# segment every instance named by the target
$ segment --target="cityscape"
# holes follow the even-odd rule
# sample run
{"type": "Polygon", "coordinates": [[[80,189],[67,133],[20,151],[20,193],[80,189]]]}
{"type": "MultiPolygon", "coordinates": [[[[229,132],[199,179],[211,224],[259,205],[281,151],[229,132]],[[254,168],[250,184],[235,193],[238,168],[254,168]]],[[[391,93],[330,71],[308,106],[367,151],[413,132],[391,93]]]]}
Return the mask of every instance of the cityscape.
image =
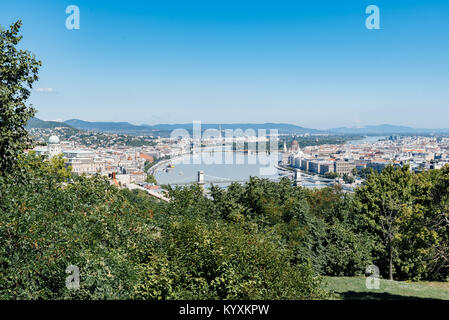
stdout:
{"type": "MultiPolygon", "coordinates": [[[[300,171],[299,175],[314,183],[313,186],[322,186],[340,184],[348,190],[362,184],[369,169],[380,173],[387,165],[401,166],[408,165],[413,172],[435,169],[440,169],[449,162],[449,137],[441,136],[366,136],[340,144],[336,143],[311,145],[301,148],[296,139],[300,140],[305,136],[314,138],[314,134],[289,135],[285,134],[275,137],[280,159],[276,164],[279,175],[285,175],[285,171],[293,172],[289,177],[294,180],[294,171],[300,171]]],[[[106,176],[116,185],[126,187],[138,185],[159,192],[164,192],[154,183],[147,182],[149,175],[154,175],[156,171],[168,171],[178,159],[195,152],[202,152],[201,147],[196,150],[192,148],[195,138],[175,138],[155,136],[137,136],[89,131],[89,140],[85,139],[83,131],[61,141],[58,134],[67,137],[67,127],[57,127],[53,129],[35,128],[31,129],[39,145],[33,149],[37,154],[51,157],[62,154],[66,165],[73,173],[91,175],[100,174],[106,176]],[[106,146],[99,143],[103,137],[107,142],[106,146]]],[[[222,151],[238,139],[225,139],[225,132],[219,131],[216,138],[203,138],[198,143],[206,150],[222,151]]],[[[269,136],[261,138],[247,134],[239,139],[243,143],[264,142],[269,141],[269,136]]],[[[196,183],[197,178],[189,182],[196,183]]],[[[176,180],[171,182],[176,185],[176,180]]],[[[324,137],[321,133],[318,137],[324,137]]]]}

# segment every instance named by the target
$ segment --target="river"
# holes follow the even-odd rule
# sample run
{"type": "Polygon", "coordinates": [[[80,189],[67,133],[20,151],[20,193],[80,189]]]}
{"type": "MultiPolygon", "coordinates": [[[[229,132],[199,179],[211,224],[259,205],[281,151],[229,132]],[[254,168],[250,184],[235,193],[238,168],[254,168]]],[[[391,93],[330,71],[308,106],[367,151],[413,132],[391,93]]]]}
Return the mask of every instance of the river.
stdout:
{"type": "Polygon", "coordinates": [[[355,140],[348,141],[347,143],[353,145],[358,145],[366,143],[373,143],[383,139],[387,138],[387,136],[365,136],[363,139],[355,140]]]}
{"type": "MultiPolygon", "coordinates": [[[[165,165],[161,166],[155,171],[154,175],[159,185],[165,184],[176,185],[185,185],[197,182],[198,176],[198,171],[203,171],[206,188],[213,184],[223,187],[227,187],[233,182],[245,183],[251,176],[255,176],[268,179],[272,181],[278,181],[284,176],[291,176],[293,172],[277,170],[278,163],[282,158],[282,153],[275,153],[269,154],[263,153],[255,154],[257,153],[250,154],[218,148],[214,151],[211,149],[192,155],[185,155],[169,161],[175,167],[169,168],[165,165]]],[[[302,185],[306,187],[322,187],[326,186],[325,184],[313,183],[309,181],[302,181],[302,185]]]]}

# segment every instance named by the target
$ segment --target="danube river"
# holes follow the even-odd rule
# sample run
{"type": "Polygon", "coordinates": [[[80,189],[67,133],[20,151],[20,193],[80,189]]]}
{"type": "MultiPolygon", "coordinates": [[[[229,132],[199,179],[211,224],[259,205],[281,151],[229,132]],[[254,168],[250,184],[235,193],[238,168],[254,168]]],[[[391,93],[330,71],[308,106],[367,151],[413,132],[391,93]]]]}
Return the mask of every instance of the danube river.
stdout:
{"type": "Polygon", "coordinates": [[[348,144],[354,145],[358,145],[366,143],[373,143],[378,141],[383,140],[387,138],[387,136],[366,136],[362,139],[358,140],[354,140],[348,141],[348,144]]]}
{"type": "MultiPolygon", "coordinates": [[[[283,176],[290,177],[294,176],[292,172],[278,169],[278,163],[282,158],[282,153],[274,153],[270,154],[264,153],[252,153],[234,152],[228,147],[219,146],[206,148],[202,151],[193,155],[186,155],[178,157],[169,161],[165,161],[156,167],[153,172],[156,179],[159,185],[165,184],[176,185],[187,185],[197,182],[199,171],[203,171],[205,183],[207,187],[212,184],[225,187],[234,182],[242,183],[249,180],[249,177],[256,176],[260,178],[265,178],[274,181],[279,181],[283,176]]],[[[320,188],[329,185],[329,181],[318,180],[316,177],[302,173],[302,180],[301,185],[307,187],[316,187],[320,188]]],[[[382,136],[377,136],[375,137],[366,137],[360,140],[349,141],[348,144],[353,144],[372,143],[387,137],[382,136]]]]}
{"type": "MultiPolygon", "coordinates": [[[[165,163],[157,168],[154,175],[159,184],[182,185],[191,184],[197,182],[198,176],[198,171],[203,171],[205,183],[207,187],[212,184],[225,187],[234,182],[242,183],[248,180],[252,176],[268,179],[274,181],[278,181],[284,176],[293,176],[292,171],[278,170],[278,163],[282,158],[282,154],[278,153],[266,154],[268,153],[250,154],[239,152],[226,151],[219,149],[213,152],[210,149],[197,154],[182,156],[165,163]]],[[[303,179],[302,185],[308,187],[324,187],[326,184],[303,179]]]]}

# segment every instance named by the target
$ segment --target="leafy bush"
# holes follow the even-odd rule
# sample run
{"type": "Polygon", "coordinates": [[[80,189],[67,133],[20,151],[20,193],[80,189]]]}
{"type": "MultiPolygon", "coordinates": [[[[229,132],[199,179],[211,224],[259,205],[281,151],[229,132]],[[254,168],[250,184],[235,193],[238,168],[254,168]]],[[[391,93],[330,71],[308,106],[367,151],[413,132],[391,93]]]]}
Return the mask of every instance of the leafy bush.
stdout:
{"type": "Polygon", "coordinates": [[[0,178],[0,297],[4,299],[50,299],[73,298],[108,299],[127,298],[132,290],[139,263],[151,249],[156,232],[148,213],[149,208],[144,211],[139,210],[123,197],[119,191],[103,178],[99,177],[88,178],[82,177],[76,178],[70,183],[61,161],[47,162],[31,154],[20,162],[22,182],[15,182],[18,177],[6,176],[0,178]],[[70,291],[65,287],[66,269],[70,264],[80,267],[81,286],[79,291],[70,291]]]}
{"type": "Polygon", "coordinates": [[[291,265],[290,260],[290,252],[284,248],[279,248],[276,240],[239,226],[223,222],[217,222],[207,223],[203,221],[181,217],[175,217],[164,229],[163,236],[166,240],[162,252],[165,257],[158,260],[151,259],[145,267],[145,276],[137,291],[137,297],[145,299],[149,298],[166,299],[314,299],[326,297],[325,293],[320,287],[320,278],[315,275],[309,266],[291,265]]]}

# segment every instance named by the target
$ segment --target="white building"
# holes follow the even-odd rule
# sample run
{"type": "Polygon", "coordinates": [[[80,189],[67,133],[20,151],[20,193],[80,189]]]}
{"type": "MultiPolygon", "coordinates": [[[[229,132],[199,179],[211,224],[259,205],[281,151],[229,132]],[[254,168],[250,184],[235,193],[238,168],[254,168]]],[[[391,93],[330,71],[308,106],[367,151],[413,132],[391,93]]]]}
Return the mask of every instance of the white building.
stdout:
{"type": "Polygon", "coordinates": [[[49,157],[50,158],[62,153],[62,146],[61,146],[59,138],[54,135],[49,138],[47,146],[38,146],[33,150],[39,155],[44,155],[49,157]]]}
{"type": "Polygon", "coordinates": [[[90,174],[101,173],[105,171],[106,167],[106,161],[96,158],[94,153],[90,151],[80,150],[68,150],[64,152],[64,156],[67,160],[65,165],[72,168],[72,172],[79,174],[90,174]]]}

